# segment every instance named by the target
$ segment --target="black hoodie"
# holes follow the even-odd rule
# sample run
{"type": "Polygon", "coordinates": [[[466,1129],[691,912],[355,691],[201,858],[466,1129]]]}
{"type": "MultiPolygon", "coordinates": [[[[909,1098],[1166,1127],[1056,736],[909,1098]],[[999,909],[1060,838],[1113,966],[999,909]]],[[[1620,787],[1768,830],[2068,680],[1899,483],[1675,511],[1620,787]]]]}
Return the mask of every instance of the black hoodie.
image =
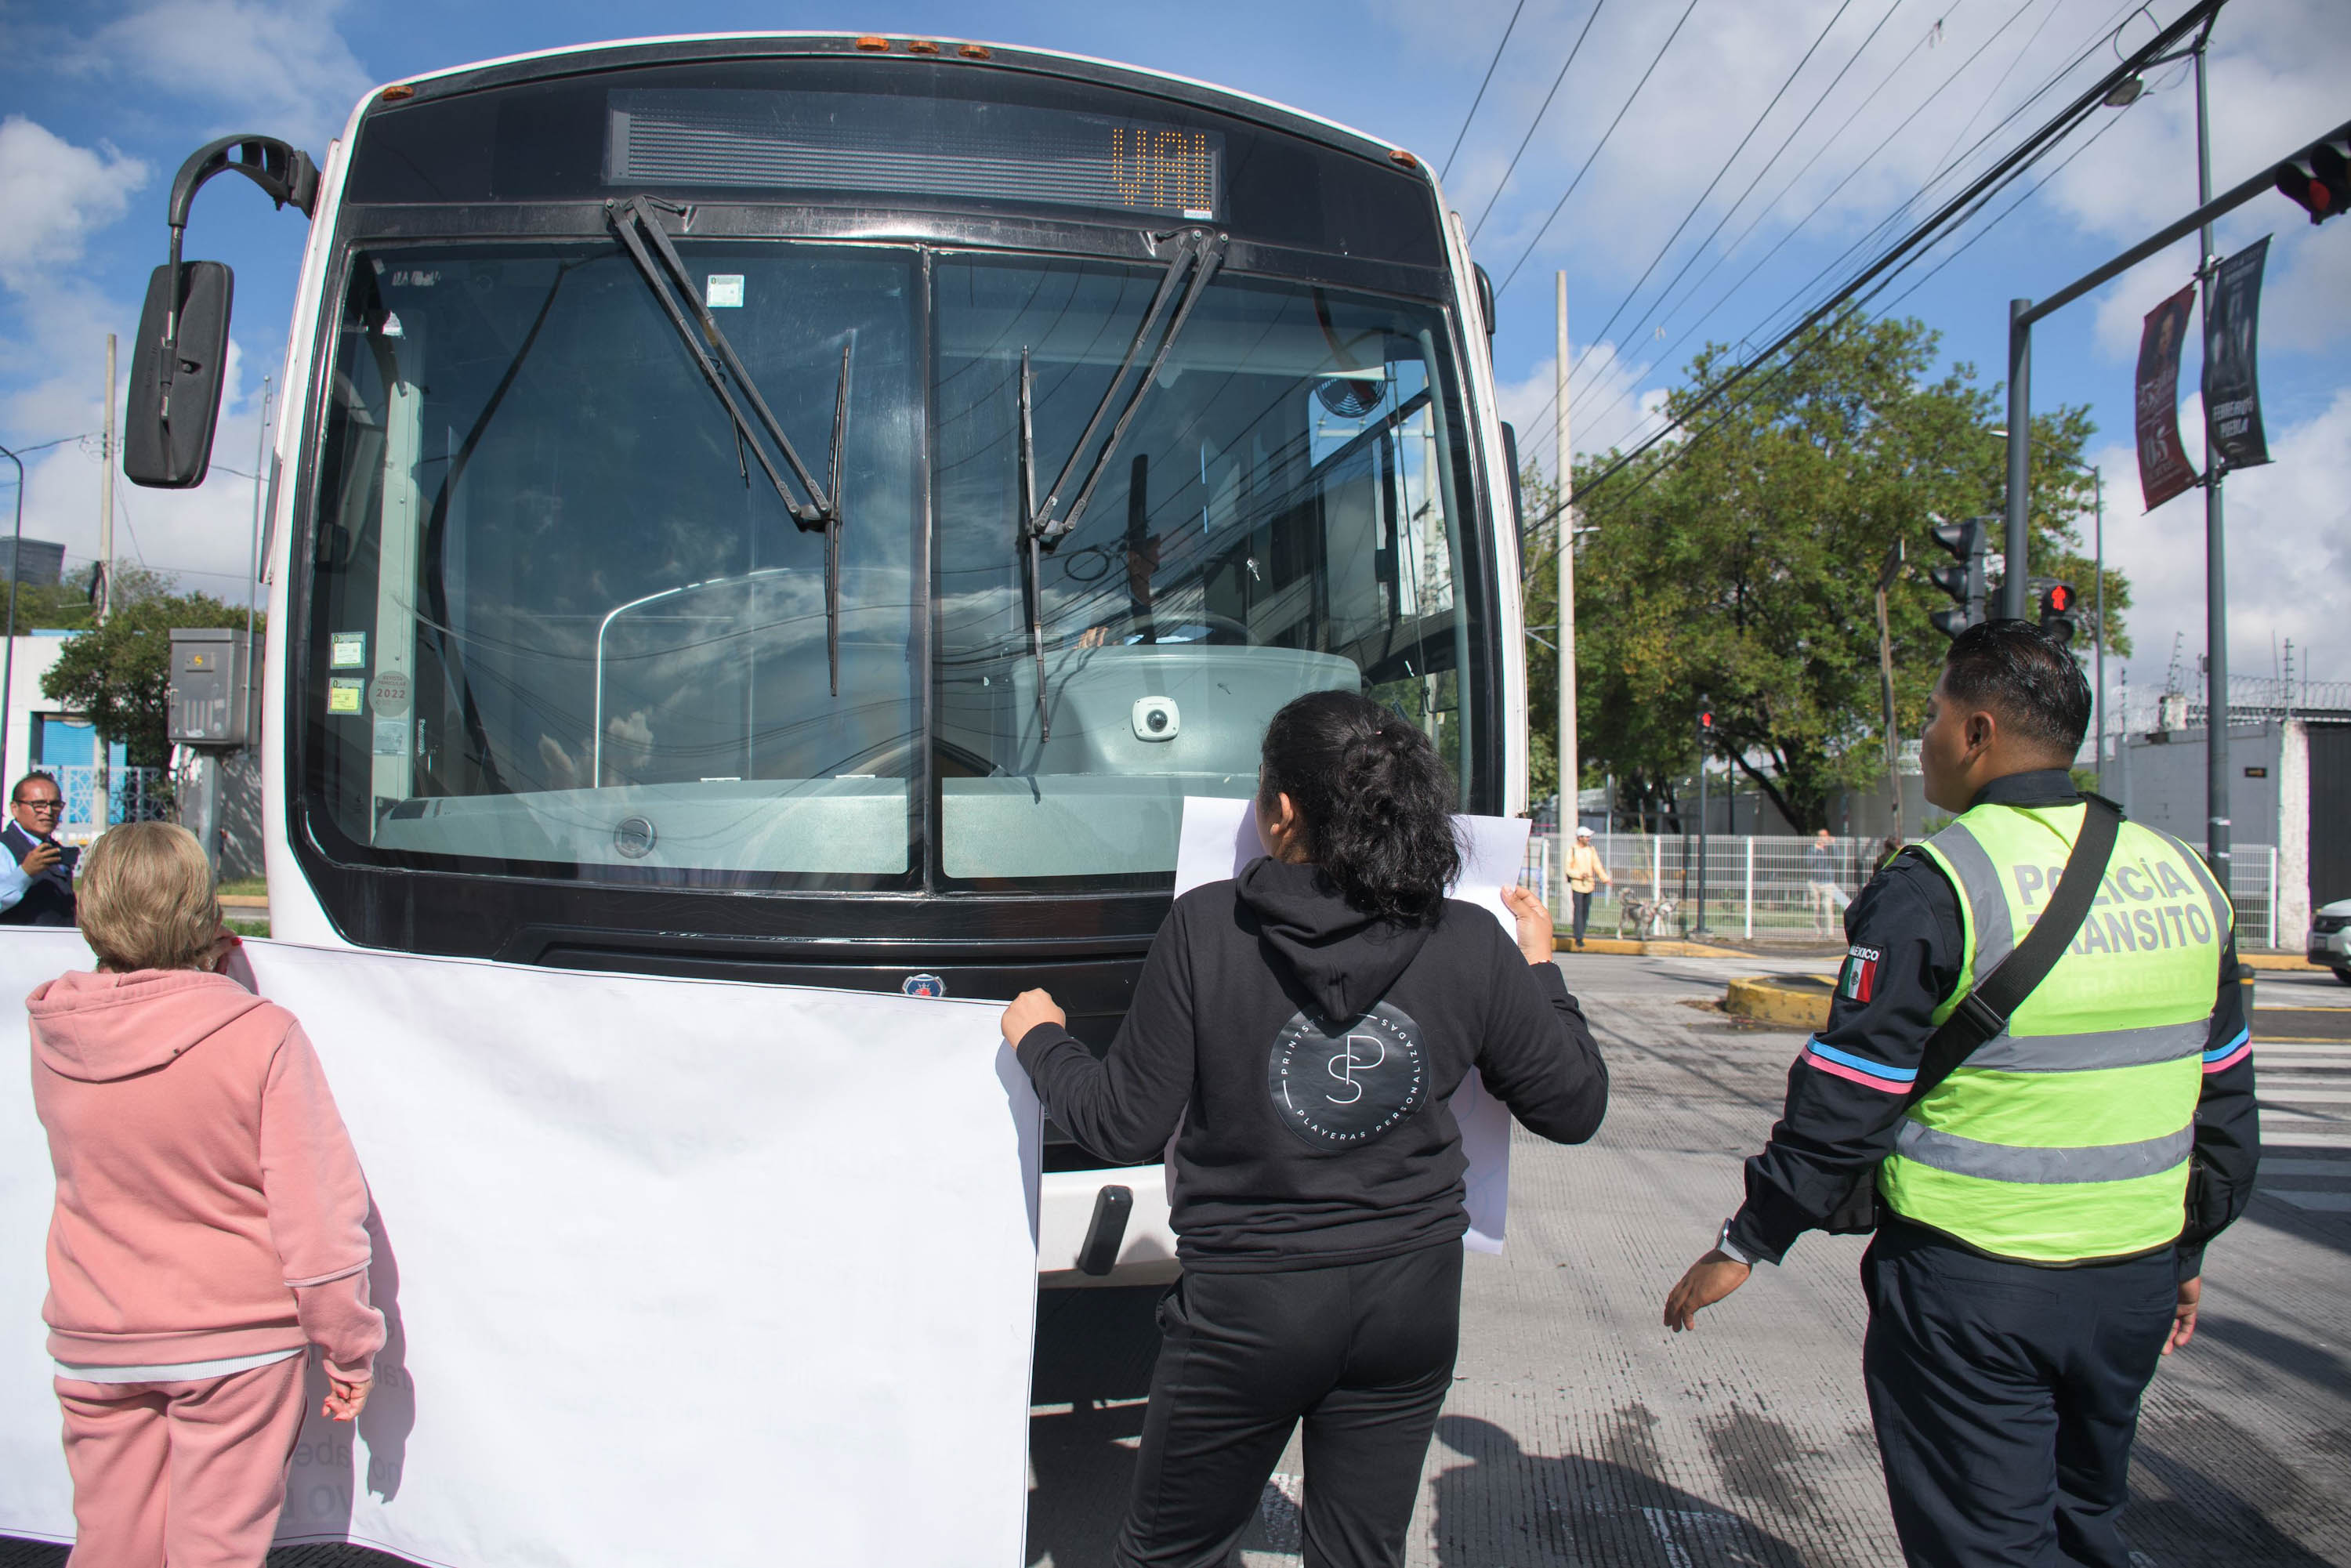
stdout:
{"type": "Polygon", "coordinates": [[[1058,1025],[1039,1025],[1019,1043],[1018,1054],[1061,1126],[1099,1157],[1145,1160],[1175,1137],[1173,1222],[1186,1269],[1209,1271],[1292,1269],[1365,1261],[1458,1239],[1467,1229],[1460,1134],[1447,1103],[1471,1067],[1529,1129],[1559,1143],[1581,1143],[1595,1133],[1606,1107],[1606,1071],[1586,1023],[1554,965],[1530,966],[1491,913],[1449,900],[1434,924],[1405,926],[1353,909],[1312,866],[1259,860],[1235,880],[1204,885],[1178,899],[1148,955],[1131,1010],[1102,1061],[1058,1025]]]}

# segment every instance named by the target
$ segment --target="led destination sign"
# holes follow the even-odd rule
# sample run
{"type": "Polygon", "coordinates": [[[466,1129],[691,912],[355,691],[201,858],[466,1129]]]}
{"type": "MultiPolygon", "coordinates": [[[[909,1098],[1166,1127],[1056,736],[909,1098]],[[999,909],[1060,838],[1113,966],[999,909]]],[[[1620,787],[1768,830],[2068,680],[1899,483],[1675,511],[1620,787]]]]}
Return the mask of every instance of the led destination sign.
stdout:
{"type": "Polygon", "coordinates": [[[700,89],[618,89],[610,93],[604,177],[608,184],[756,187],[773,190],[883,192],[1070,206],[1205,222],[1218,221],[1223,205],[1224,138],[1217,131],[1022,105],[864,94],[700,89]]]}

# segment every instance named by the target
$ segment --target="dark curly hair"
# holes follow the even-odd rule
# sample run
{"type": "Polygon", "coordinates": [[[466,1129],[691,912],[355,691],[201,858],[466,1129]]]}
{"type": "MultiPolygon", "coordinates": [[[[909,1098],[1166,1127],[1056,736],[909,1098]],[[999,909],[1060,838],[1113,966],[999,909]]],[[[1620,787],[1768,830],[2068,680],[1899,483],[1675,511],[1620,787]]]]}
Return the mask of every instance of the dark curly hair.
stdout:
{"type": "Polygon", "coordinates": [[[1308,855],[1350,904],[1363,912],[1408,924],[1433,919],[1461,867],[1461,852],[1452,818],[1457,803],[1452,780],[1430,740],[1412,724],[1360,692],[1322,691],[1293,698],[1272,717],[1263,739],[1259,800],[1270,810],[1279,795],[1288,795],[1304,822],[1308,855]]]}

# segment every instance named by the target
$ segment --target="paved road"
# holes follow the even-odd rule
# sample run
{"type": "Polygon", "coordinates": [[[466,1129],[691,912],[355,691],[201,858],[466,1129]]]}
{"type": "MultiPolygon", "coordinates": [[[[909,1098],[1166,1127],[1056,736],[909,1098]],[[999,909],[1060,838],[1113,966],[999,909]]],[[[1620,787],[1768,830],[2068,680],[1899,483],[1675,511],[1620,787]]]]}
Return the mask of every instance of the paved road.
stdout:
{"type": "MultiPolygon", "coordinates": [[[[1813,1236],[1684,1337],[1657,1326],[1662,1294],[1739,1199],[1738,1159],[1765,1137],[1801,1037],[1737,1025],[1707,1008],[1732,974],[1827,969],[1832,962],[1572,957],[1564,961],[1611,1057],[1615,1095],[1608,1123],[1593,1145],[1569,1150],[1522,1138],[1514,1150],[1510,1245],[1503,1257],[1468,1259],[1459,1376],[1429,1458],[1409,1561],[1446,1568],[1600,1563],[1659,1566],[1897,1563],[1860,1385],[1859,1239],[1813,1236]]],[[[2129,1526],[2142,1565],[2351,1563],[2351,1042],[2274,1046],[2260,1052],[2273,1153],[2251,1214],[2211,1249],[2203,1331],[2189,1351],[2167,1363],[2148,1396],[2129,1526]]],[[[1033,1432],[1031,1565],[1082,1568],[1105,1562],[1141,1418],[1142,1359],[1117,1349],[1149,1302],[1058,1302],[1068,1338],[1045,1347],[1033,1432]],[[1103,1379],[1091,1399],[1076,1380],[1103,1379]],[[1053,1385],[1057,1364],[1079,1375],[1053,1385]]],[[[2330,978],[2262,976],[2256,1012],[2351,1005],[2351,990],[2330,978]]],[[[1247,1568],[1297,1562],[1291,1499],[1272,1494],[1246,1547],[1247,1568]]],[[[1296,1492],[1294,1445],[1279,1487],[1296,1492]]]]}
{"type": "MultiPolygon", "coordinates": [[[[1860,1390],[1859,1240],[1815,1236],[1679,1339],[1657,1326],[1662,1293],[1739,1199],[1738,1163],[1768,1132],[1800,1036],[1738,1025],[1709,1007],[1731,975],[1829,968],[1831,959],[1698,960],[1576,956],[1563,961],[1610,1054],[1615,1103],[1599,1139],[1574,1150],[1522,1139],[1515,1148],[1510,1244],[1505,1255],[1468,1260],[1464,1345],[1456,1385],[1426,1466],[1409,1561],[1420,1568],[1542,1568],[1573,1563],[1697,1568],[1897,1563],[1860,1390]]],[[[2351,1563],[2351,1040],[2333,1038],[2259,1049],[2270,1156],[2252,1211],[2211,1249],[2203,1329],[2190,1350],[2165,1364],[2148,1397],[2128,1525],[2143,1568],[2351,1563]]],[[[1127,1485],[1150,1368],[1152,1291],[1053,1292],[1043,1307],[1032,1434],[1030,1568],[1089,1568],[1105,1562],[1127,1485]]],[[[2257,991],[2256,1040],[2308,1039],[2307,1011],[2351,1007],[2351,990],[2325,975],[2263,975],[2257,991]]],[[[1296,1563],[1294,1446],[1241,1556],[1246,1568],[1296,1563]]],[[[315,1548],[273,1554],[271,1568],[392,1568],[374,1553],[315,1548]]],[[[0,1568],[60,1568],[62,1551],[0,1541],[0,1568]]]]}

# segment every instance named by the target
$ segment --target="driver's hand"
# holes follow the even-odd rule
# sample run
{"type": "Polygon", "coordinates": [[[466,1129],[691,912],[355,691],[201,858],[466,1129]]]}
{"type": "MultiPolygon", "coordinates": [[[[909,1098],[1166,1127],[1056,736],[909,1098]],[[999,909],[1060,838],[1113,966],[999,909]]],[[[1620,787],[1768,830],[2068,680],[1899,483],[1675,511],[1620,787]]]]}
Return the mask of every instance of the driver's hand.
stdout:
{"type": "Polygon", "coordinates": [[[1098,625],[1087,629],[1080,636],[1077,646],[1081,649],[1098,648],[1106,645],[1108,639],[1108,627],[1098,625]]]}

